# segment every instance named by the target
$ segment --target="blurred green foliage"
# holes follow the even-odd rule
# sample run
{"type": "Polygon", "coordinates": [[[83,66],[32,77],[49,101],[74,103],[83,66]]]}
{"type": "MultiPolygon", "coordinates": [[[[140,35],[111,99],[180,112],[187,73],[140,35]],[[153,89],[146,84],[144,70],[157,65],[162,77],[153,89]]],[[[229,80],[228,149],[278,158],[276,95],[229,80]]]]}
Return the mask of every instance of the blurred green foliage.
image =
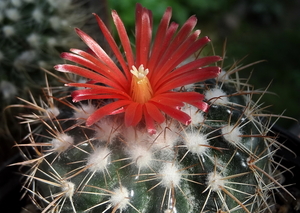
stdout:
{"type": "MultiPolygon", "coordinates": [[[[300,115],[299,105],[300,103],[300,79],[299,56],[298,51],[300,47],[300,1],[294,0],[285,1],[277,0],[220,0],[216,1],[198,0],[179,0],[175,1],[169,0],[129,0],[121,2],[117,0],[108,0],[109,7],[118,11],[125,24],[128,29],[134,30],[134,15],[135,4],[138,2],[149,9],[153,11],[154,23],[158,24],[167,6],[173,7],[173,20],[181,24],[190,16],[195,14],[198,19],[198,28],[201,29],[203,35],[208,35],[212,39],[215,50],[217,54],[221,55],[224,42],[227,38],[225,67],[247,56],[241,63],[244,65],[261,60],[266,61],[240,72],[240,76],[246,78],[253,72],[250,82],[258,89],[264,89],[272,82],[268,91],[276,93],[276,95],[269,94],[265,94],[261,101],[265,103],[264,106],[268,106],[273,105],[267,109],[276,114],[282,114],[299,119],[300,115]]],[[[297,123],[287,119],[280,119],[279,123],[286,129],[297,123]]]]}

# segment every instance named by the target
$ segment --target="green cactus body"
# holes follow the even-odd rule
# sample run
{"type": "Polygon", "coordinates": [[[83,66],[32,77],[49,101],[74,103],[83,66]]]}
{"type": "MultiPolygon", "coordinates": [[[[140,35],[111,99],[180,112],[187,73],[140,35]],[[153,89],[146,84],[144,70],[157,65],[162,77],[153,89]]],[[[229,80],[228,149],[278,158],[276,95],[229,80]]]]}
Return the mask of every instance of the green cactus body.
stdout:
{"type": "Polygon", "coordinates": [[[34,154],[26,155],[28,160],[19,164],[30,165],[25,186],[43,212],[94,212],[189,213],[200,212],[219,213],[226,212],[247,213],[272,212],[274,205],[274,190],[282,187],[275,171],[280,165],[273,165],[273,155],[278,146],[274,138],[268,137],[270,116],[262,113],[257,103],[252,101],[252,95],[260,92],[253,90],[248,84],[229,78],[230,74],[237,72],[241,68],[234,68],[220,73],[220,67],[207,65],[220,61],[220,57],[212,56],[197,58],[193,62],[182,63],[210,41],[207,37],[198,39],[199,31],[192,32],[197,20],[192,16],[176,34],[172,23],[168,28],[172,10],[167,9],[162,19],[153,47],[150,52],[151,38],[144,36],[152,33],[151,13],[137,3],[137,20],[136,35],[137,39],[136,60],[133,55],[128,37],[116,12],[111,12],[126,55],[126,61],[102,21],[96,16],[99,25],[120,64],[115,64],[97,43],[77,28],[77,33],[90,48],[92,54],[75,49],[68,53],[63,53],[62,57],[83,66],[66,64],[54,66],[58,71],[75,73],[87,78],[87,83],[68,83],[72,91],[72,101],[69,96],[70,92],[63,87],[55,88],[59,93],[54,92],[51,87],[46,88],[47,94],[39,106],[36,101],[27,104],[38,111],[30,115],[25,115],[21,117],[30,130],[27,138],[31,143],[20,146],[32,147],[34,154]],[[174,39],[169,41],[169,32],[174,32],[174,39]],[[119,70],[118,65],[124,70],[119,70]]]}
{"type": "Polygon", "coordinates": [[[198,112],[193,106],[186,106],[183,110],[187,112],[192,116],[193,120],[190,126],[181,125],[178,121],[168,118],[160,127],[159,131],[153,135],[149,135],[144,128],[123,127],[119,123],[122,117],[118,115],[108,118],[104,118],[90,128],[84,126],[83,121],[94,108],[93,104],[63,105],[58,107],[59,111],[55,116],[48,110],[48,122],[44,117],[43,132],[49,133],[40,135],[35,141],[37,146],[42,146],[32,171],[36,174],[28,176],[36,181],[36,193],[46,201],[43,208],[57,212],[200,212],[263,212],[267,210],[271,211],[273,201],[271,188],[276,188],[276,183],[272,182],[273,172],[271,163],[272,159],[272,154],[271,150],[272,140],[266,136],[268,130],[265,124],[266,117],[252,117],[246,114],[254,106],[249,97],[237,91],[234,84],[224,81],[209,80],[197,87],[210,98],[210,108],[208,113],[198,112]],[[219,97],[212,96],[216,90],[226,95],[219,97]]]}

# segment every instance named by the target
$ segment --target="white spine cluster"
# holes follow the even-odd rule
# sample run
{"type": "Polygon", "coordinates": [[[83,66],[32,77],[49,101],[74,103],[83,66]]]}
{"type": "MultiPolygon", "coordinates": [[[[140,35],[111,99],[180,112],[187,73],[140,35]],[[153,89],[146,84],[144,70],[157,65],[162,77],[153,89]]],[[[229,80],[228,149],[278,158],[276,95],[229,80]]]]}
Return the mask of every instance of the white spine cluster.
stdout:
{"type": "Polygon", "coordinates": [[[139,169],[147,168],[147,167],[151,166],[152,160],[152,150],[148,148],[147,147],[146,145],[142,145],[136,144],[135,146],[129,147],[128,151],[127,151],[132,160],[136,165],[139,169]]]}
{"type": "Polygon", "coordinates": [[[178,168],[177,168],[175,164],[171,163],[165,163],[162,168],[159,173],[159,174],[161,177],[161,182],[163,186],[169,189],[173,188],[174,187],[179,186],[182,174],[181,173],[178,168]]]}
{"type": "Polygon", "coordinates": [[[215,172],[212,172],[207,175],[207,183],[206,183],[211,190],[215,192],[217,192],[221,190],[225,186],[225,182],[223,178],[220,174],[215,172]]]}
{"type": "Polygon", "coordinates": [[[122,186],[113,190],[111,197],[109,201],[111,205],[115,208],[120,210],[120,212],[124,211],[127,208],[130,201],[130,195],[128,189],[122,186]]]}
{"type": "Polygon", "coordinates": [[[55,106],[47,108],[45,112],[45,116],[52,118],[57,117],[60,113],[59,109],[56,107],[55,106]]]}
{"type": "Polygon", "coordinates": [[[229,76],[227,72],[225,70],[221,70],[220,74],[216,77],[216,80],[221,82],[225,82],[229,80],[229,76]]]}
{"type": "Polygon", "coordinates": [[[108,142],[113,141],[118,134],[119,133],[117,124],[118,123],[114,122],[108,118],[104,118],[102,119],[94,125],[96,133],[95,136],[99,141],[108,142]]]}
{"type": "Polygon", "coordinates": [[[12,21],[17,22],[15,21],[19,21],[21,17],[20,14],[19,10],[16,8],[8,8],[10,9],[6,9],[5,12],[6,17],[12,21]]]}
{"type": "Polygon", "coordinates": [[[89,167],[89,170],[93,172],[101,172],[105,170],[110,162],[111,162],[110,157],[111,150],[105,147],[99,147],[95,149],[94,153],[91,154],[87,160],[87,167],[89,167]]]}
{"type": "Polygon", "coordinates": [[[39,9],[38,7],[34,9],[32,13],[32,16],[34,20],[38,23],[41,23],[43,21],[44,17],[44,16],[40,8],[39,9]]]}
{"type": "Polygon", "coordinates": [[[17,90],[16,86],[10,82],[6,81],[7,80],[4,80],[0,81],[0,94],[2,94],[2,95],[4,99],[4,100],[9,102],[10,100],[14,98],[18,91],[17,90]]]}
{"type": "Polygon", "coordinates": [[[46,39],[48,40],[46,41],[48,46],[51,48],[59,44],[56,38],[52,37],[46,39]]]}
{"type": "Polygon", "coordinates": [[[192,153],[198,154],[199,155],[203,155],[208,149],[209,144],[205,135],[196,133],[188,132],[187,132],[184,139],[187,149],[192,153]]]}
{"type": "Polygon", "coordinates": [[[22,70],[20,69],[24,69],[24,65],[27,63],[32,62],[37,56],[37,54],[35,50],[30,50],[22,52],[21,53],[21,54],[15,58],[14,62],[13,63],[16,68],[22,70]]]}
{"type": "Polygon", "coordinates": [[[96,107],[94,105],[90,104],[82,104],[81,106],[77,108],[74,114],[74,117],[78,122],[79,123],[85,122],[88,117],[93,113],[96,111],[96,107]]]}
{"type": "Polygon", "coordinates": [[[229,100],[226,93],[221,89],[219,88],[213,88],[211,89],[206,91],[205,93],[205,97],[206,99],[211,101],[212,103],[221,105],[225,105],[229,103],[229,100]]]}
{"type": "Polygon", "coordinates": [[[178,140],[179,136],[177,131],[179,131],[179,130],[175,123],[177,122],[173,122],[170,124],[164,124],[166,123],[161,124],[159,129],[158,129],[156,134],[152,135],[153,144],[153,148],[162,149],[162,148],[166,148],[173,149],[178,140]]]}
{"type": "Polygon", "coordinates": [[[188,114],[191,118],[191,126],[199,126],[202,122],[203,124],[204,118],[203,113],[197,108],[191,105],[185,105],[184,109],[183,107],[182,110],[182,111],[188,114]]]}
{"type": "Polygon", "coordinates": [[[57,9],[60,10],[64,10],[69,7],[70,7],[71,3],[71,0],[63,0],[65,1],[57,0],[47,0],[47,1],[52,7],[57,9]]]}
{"type": "Polygon", "coordinates": [[[51,27],[55,30],[60,30],[61,26],[61,22],[62,20],[57,16],[53,16],[49,18],[49,20],[51,27]]]}
{"type": "Polygon", "coordinates": [[[64,192],[65,197],[71,198],[74,194],[75,188],[75,184],[71,182],[64,180],[61,183],[61,187],[63,192],[64,192]]]}
{"type": "Polygon", "coordinates": [[[16,34],[15,28],[14,27],[10,25],[5,25],[7,26],[3,26],[2,29],[3,33],[5,37],[10,37],[16,34]]]}
{"type": "Polygon", "coordinates": [[[11,4],[16,7],[21,7],[22,5],[22,0],[11,0],[11,4]]]}
{"type": "Polygon", "coordinates": [[[242,137],[241,139],[242,131],[241,133],[240,128],[232,125],[228,125],[222,128],[222,134],[223,136],[226,140],[234,145],[237,145],[241,143],[242,137]]]}
{"type": "Polygon", "coordinates": [[[69,148],[74,144],[74,138],[71,136],[64,133],[61,133],[57,135],[57,137],[51,140],[52,147],[56,153],[57,152],[60,153],[65,151],[69,148]]]}
{"type": "Polygon", "coordinates": [[[27,40],[28,43],[33,47],[39,47],[41,38],[40,35],[37,34],[37,33],[33,33],[29,35],[26,40],[27,40]]]}

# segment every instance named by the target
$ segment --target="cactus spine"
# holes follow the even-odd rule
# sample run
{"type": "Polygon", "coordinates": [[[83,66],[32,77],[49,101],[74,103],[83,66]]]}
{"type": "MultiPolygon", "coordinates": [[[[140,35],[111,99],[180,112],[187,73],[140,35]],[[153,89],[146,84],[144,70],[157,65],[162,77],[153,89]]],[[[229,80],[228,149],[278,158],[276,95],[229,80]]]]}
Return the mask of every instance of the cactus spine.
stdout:
{"type": "MultiPolygon", "coordinates": [[[[27,102],[35,111],[31,114],[20,117],[29,129],[28,139],[31,143],[18,146],[30,147],[27,161],[20,163],[31,167],[26,175],[25,187],[43,212],[162,212],[166,213],[185,212],[257,212],[271,212],[274,208],[274,191],[282,187],[279,182],[279,175],[275,172],[280,165],[275,164],[273,158],[275,150],[280,147],[275,139],[268,136],[272,116],[263,114],[258,103],[252,101],[252,95],[257,93],[251,86],[231,78],[230,75],[241,69],[235,67],[219,75],[219,68],[206,65],[219,61],[219,57],[205,57],[179,66],[179,58],[187,58],[210,40],[197,38],[200,32],[185,31],[186,27],[196,24],[194,17],[188,20],[175,37],[167,49],[156,52],[160,45],[154,44],[152,52],[157,53],[165,52],[175,57],[179,56],[176,61],[166,61],[166,67],[162,64],[161,72],[165,71],[165,76],[156,77],[161,73],[150,74],[155,68],[151,60],[159,61],[159,55],[150,55],[149,46],[151,39],[137,37],[137,46],[135,66],[130,66],[134,58],[130,55],[122,25],[118,16],[114,10],[113,15],[128,62],[128,66],[115,47],[107,30],[100,19],[96,17],[102,31],[106,36],[123,70],[123,76],[115,76],[110,72],[117,72],[101,48],[97,47],[93,40],[80,30],[76,30],[79,35],[88,45],[92,54],[87,54],[82,51],[73,49],[72,54],[63,52],[62,57],[82,65],[88,69],[72,65],[59,65],[55,67],[58,71],[71,72],[90,78],[86,83],[73,83],[69,80],[64,80],[71,89],[47,87],[45,99],[40,104],[35,101],[27,102]],[[182,42],[192,48],[196,45],[198,49],[188,53],[177,52],[176,38],[182,38],[180,33],[187,33],[182,42]],[[133,91],[126,93],[133,96],[124,95],[127,81],[136,88],[146,92],[150,97],[142,97],[140,91],[133,91]],[[191,71],[203,72],[201,76],[195,75],[195,80],[189,78],[191,71]],[[144,45],[149,52],[149,62],[144,57],[144,45]],[[73,103],[68,94],[72,91],[72,100],[80,103],[73,103]],[[112,68],[105,73],[105,66],[112,68]],[[163,93],[159,93],[163,88],[168,88],[163,93]],[[188,98],[198,96],[197,100],[188,98]],[[95,65],[103,66],[99,70],[95,65]],[[111,92],[118,88],[118,93],[111,92]],[[159,95],[161,102],[156,101],[159,95]],[[196,84],[199,78],[203,80],[196,84]]],[[[143,27],[151,24],[149,11],[137,4],[137,25],[141,26],[139,17],[144,18],[143,27]]],[[[160,26],[166,26],[170,17],[170,9],[168,7],[160,26]]],[[[166,31],[170,32],[175,25],[171,25],[166,31]]],[[[137,27],[137,36],[143,30],[137,27]]]]}

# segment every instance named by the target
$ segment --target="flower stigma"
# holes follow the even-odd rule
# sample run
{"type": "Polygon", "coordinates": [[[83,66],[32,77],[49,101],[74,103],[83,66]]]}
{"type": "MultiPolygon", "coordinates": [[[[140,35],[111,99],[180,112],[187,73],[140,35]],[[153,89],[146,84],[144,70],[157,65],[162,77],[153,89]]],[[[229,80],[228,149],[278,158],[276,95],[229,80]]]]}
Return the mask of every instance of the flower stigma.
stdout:
{"type": "Polygon", "coordinates": [[[131,84],[131,89],[130,94],[133,100],[134,101],[142,104],[145,103],[152,98],[153,94],[153,91],[150,83],[148,78],[147,77],[148,72],[149,74],[149,69],[145,69],[143,65],[144,64],[141,64],[138,69],[134,66],[131,67],[133,68],[129,71],[133,74],[133,76],[131,84]]]}

